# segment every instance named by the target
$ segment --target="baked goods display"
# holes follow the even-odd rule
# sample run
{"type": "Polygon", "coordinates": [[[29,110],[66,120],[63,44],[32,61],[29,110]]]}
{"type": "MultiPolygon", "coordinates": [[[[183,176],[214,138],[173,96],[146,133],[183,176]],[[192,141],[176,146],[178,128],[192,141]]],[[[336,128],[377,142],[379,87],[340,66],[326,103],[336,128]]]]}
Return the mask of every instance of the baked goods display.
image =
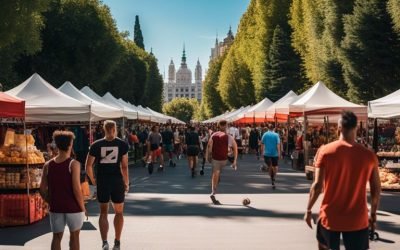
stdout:
{"type": "Polygon", "coordinates": [[[386,168],[380,168],[379,171],[380,179],[382,187],[382,189],[390,189],[394,190],[399,189],[400,191],[400,173],[392,172],[390,169],[386,168]]]}
{"type": "Polygon", "coordinates": [[[26,189],[28,186],[30,189],[39,188],[42,175],[42,169],[36,168],[29,168],[29,173],[26,168],[4,167],[0,167],[0,189],[26,189]]]}
{"type": "Polygon", "coordinates": [[[13,143],[5,144],[0,147],[0,164],[43,164],[45,161],[43,153],[38,150],[34,145],[35,141],[32,135],[26,135],[14,134],[14,140],[7,140],[13,143]]]}

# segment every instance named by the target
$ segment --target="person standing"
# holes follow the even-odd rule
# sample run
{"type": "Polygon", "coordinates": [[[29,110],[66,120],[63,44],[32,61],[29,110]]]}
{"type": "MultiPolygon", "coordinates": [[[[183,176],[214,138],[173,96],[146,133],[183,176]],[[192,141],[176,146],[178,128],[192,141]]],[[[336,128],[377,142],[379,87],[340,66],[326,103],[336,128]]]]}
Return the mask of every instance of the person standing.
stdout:
{"type": "Polygon", "coordinates": [[[150,157],[151,157],[150,162],[148,165],[148,170],[149,174],[153,173],[154,164],[158,163],[157,162],[157,159],[160,159],[160,164],[157,171],[161,172],[164,170],[163,163],[164,162],[163,155],[161,151],[162,139],[162,137],[159,131],[159,127],[155,124],[152,128],[147,140],[148,146],[148,151],[151,152],[150,157]]]}
{"type": "Polygon", "coordinates": [[[202,155],[203,161],[202,159],[202,164],[200,172],[200,175],[204,175],[204,169],[206,160],[206,156],[207,152],[206,151],[209,138],[209,130],[206,128],[202,128],[202,130],[200,132],[200,137],[202,145],[202,155]]]}
{"type": "Polygon", "coordinates": [[[211,180],[212,187],[212,191],[210,197],[214,205],[222,205],[215,197],[220,178],[220,174],[223,168],[226,165],[228,157],[228,149],[232,147],[233,155],[233,159],[232,166],[236,171],[237,167],[237,160],[238,152],[237,145],[233,137],[226,133],[227,121],[223,120],[218,122],[218,129],[220,130],[212,134],[208,143],[206,156],[208,161],[212,164],[212,182],[211,180]]]}
{"type": "Polygon", "coordinates": [[[86,170],[89,178],[94,185],[97,185],[97,199],[100,205],[100,211],[99,224],[103,250],[108,250],[109,246],[107,237],[109,228],[108,218],[109,202],[111,200],[115,215],[114,219],[115,237],[113,250],[120,250],[120,240],[124,222],[123,213],[124,207],[125,193],[129,191],[128,155],[128,144],[116,136],[117,128],[115,121],[107,120],[104,123],[105,138],[95,141],[91,146],[86,161],[86,170]],[[95,179],[93,168],[94,162],[97,167],[97,174],[95,179]]]}
{"type": "Polygon", "coordinates": [[[195,127],[191,126],[189,127],[189,131],[185,136],[185,140],[187,151],[187,155],[189,167],[191,171],[191,177],[194,178],[196,174],[196,170],[198,159],[198,155],[200,151],[201,148],[202,150],[202,145],[199,134],[195,131],[195,127]]]}
{"type": "Polygon", "coordinates": [[[256,152],[257,161],[260,157],[259,148],[259,144],[260,138],[261,140],[260,134],[255,125],[254,125],[250,132],[249,137],[249,146],[251,150],[256,152]]]}
{"type": "Polygon", "coordinates": [[[84,220],[84,216],[86,212],[80,183],[80,163],[71,158],[71,154],[73,143],[75,137],[73,133],[68,131],[60,131],[58,130],[53,133],[53,140],[58,150],[57,154],[55,157],[44,164],[40,188],[40,193],[43,198],[50,205],[50,224],[53,235],[51,246],[51,250],[61,250],[61,242],[66,224],[70,231],[70,249],[75,250],[80,250],[79,234],[84,220]]]}
{"type": "Polygon", "coordinates": [[[278,134],[273,131],[274,127],[274,125],[272,124],[268,124],[268,130],[267,132],[263,134],[261,141],[261,150],[263,153],[264,157],[264,161],[268,168],[269,176],[270,174],[272,184],[272,188],[274,189],[276,188],[275,183],[275,178],[277,174],[278,170],[278,161],[281,157],[281,152],[280,139],[278,134]]]}
{"type": "Polygon", "coordinates": [[[321,147],[318,151],[315,164],[315,179],[310,190],[310,194],[306,212],[304,218],[308,226],[312,228],[311,222],[312,218],[312,208],[323,190],[324,196],[320,209],[319,219],[317,225],[317,238],[320,249],[329,249],[338,250],[340,247],[340,236],[342,233],[344,245],[346,249],[355,250],[362,250],[369,249],[369,225],[374,231],[377,218],[376,214],[377,212],[381,191],[378,167],[378,161],[375,154],[360,144],[356,143],[357,117],[352,111],[343,112],[339,121],[338,128],[340,132],[340,139],[321,147]],[[369,181],[371,200],[370,216],[368,219],[367,192],[366,188],[369,181]]]}

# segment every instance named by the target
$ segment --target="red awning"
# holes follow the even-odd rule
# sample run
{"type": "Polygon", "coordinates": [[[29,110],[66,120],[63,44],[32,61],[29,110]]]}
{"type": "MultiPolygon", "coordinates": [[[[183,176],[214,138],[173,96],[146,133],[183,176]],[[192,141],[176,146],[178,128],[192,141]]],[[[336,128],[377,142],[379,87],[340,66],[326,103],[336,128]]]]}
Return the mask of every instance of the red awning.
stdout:
{"type": "Polygon", "coordinates": [[[0,92],[0,117],[25,117],[25,101],[11,96],[4,93],[5,92],[0,92]]]}

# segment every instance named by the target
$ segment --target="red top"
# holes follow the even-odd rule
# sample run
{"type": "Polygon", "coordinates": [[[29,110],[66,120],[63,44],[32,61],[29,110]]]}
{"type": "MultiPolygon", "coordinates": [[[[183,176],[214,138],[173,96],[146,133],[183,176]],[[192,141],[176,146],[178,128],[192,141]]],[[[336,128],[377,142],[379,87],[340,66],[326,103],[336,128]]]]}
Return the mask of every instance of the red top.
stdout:
{"type": "Polygon", "coordinates": [[[75,197],[73,190],[72,183],[72,175],[70,170],[70,166],[73,159],[70,158],[60,163],[57,163],[53,160],[50,161],[48,167],[48,172],[47,176],[50,201],[49,203],[50,207],[50,212],[57,213],[75,213],[82,212],[78,202],[75,197]]]}
{"type": "Polygon", "coordinates": [[[213,134],[211,138],[213,140],[212,153],[212,159],[220,161],[227,160],[228,156],[228,148],[229,138],[227,134],[223,132],[219,131],[213,134]]]}
{"type": "Polygon", "coordinates": [[[315,166],[325,170],[324,185],[324,197],[321,205],[320,214],[321,224],[326,228],[333,231],[356,231],[368,228],[368,212],[366,191],[366,187],[374,169],[378,164],[377,158],[373,152],[358,144],[350,144],[342,140],[338,140],[320,148],[317,154],[317,158],[315,166]]]}

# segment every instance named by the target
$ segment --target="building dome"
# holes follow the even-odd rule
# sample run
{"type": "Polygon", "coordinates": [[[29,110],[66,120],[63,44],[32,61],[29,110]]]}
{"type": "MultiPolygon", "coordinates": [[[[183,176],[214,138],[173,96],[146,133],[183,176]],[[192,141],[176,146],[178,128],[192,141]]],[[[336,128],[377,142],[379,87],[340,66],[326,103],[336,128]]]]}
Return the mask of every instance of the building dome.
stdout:
{"type": "Polygon", "coordinates": [[[181,66],[178,70],[176,74],[176,83],[191,83],[192,81],[192,74],[191,70],[186,67],[181,66]]]}

